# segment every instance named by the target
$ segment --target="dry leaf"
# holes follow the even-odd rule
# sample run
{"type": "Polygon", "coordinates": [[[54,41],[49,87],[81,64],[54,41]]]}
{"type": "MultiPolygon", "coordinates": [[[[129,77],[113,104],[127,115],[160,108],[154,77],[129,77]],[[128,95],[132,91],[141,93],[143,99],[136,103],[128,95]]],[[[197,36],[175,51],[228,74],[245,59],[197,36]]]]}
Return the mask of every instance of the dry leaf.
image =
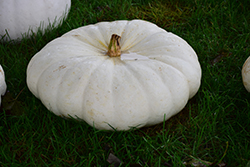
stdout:
{"type": "Polygon", "coordinates": [[[213,164],[212,162],[211,164],[211,162],[198,159],[193,159],[189,162],[184,162],[184,165],[191,165],[195,167],[207,167],[213,164]]]}
{"type": "MultiPolygon", "coordinates": [[[[195,158],[193,159],[192,160],[188,162],[184,162],[183,164],[187,166],[202,167],[206,167],[213,166],[217,163],[214,163],[207,161],[195,158]]],[[[217,167],[224,167],[227,165],[223,162],[220,162],[220,163],[215,166],[217,167]]]]}
{"type": "Polygon", "coordinates": [[[111,152],[108,157],[107,162],[108,162],[114,166],[115,167],[116,167],[120,166],[121,162],[122,161],[113,154],[111,152]]]}
{"type": "Polygon", "coordinates": [[[217,56],[211,61],[211,65],[214,65],[219,62],[222,61],[223,58],[227,57],[232,55],[231,51],[230,53],[228,53],[223,52],[217,56]]]}
{"type": "Polygon", "coordinates": [[[14,98],[12,94],[8,90],[2,98],[1,108],[1,112],[5,111],[6,116],[7,115],[18,116],[24,114],[25,112],[24,108],[21,101],[18,101],[17,99],[19,95],[18,96],[14,98]]]}
{"type": "Polygon", "coordinates": [[[246,166],[246,167],[250,167],[250,160],[249,160],[246,166]]]}

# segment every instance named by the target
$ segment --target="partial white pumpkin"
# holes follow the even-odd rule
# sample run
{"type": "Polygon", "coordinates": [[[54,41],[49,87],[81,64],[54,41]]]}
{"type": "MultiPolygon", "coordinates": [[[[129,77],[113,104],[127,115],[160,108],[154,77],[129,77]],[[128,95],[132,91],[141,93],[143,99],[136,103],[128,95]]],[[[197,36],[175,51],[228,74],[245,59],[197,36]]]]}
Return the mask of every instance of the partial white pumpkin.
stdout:
{"type": "Polygon", "coordinates": [[[248,57],[248,58],[245,62],[242,68],[242,76],[243,84],[247,91],[250,92],[250,57],[248,57]]]}
{"type": "Polygon", "coordinates": [[[0,35],[5,41],[21,39],[23,35],[29,36],[32,33],[37,33],[39,27],[43,32],[49,25],[53,25],[53,27],[57,27],[68,14],[69,10],[71,6],[71,0],[0,0],[0,35]]]}
{"type": "Polygon", "coordinates": [[[103,22],[78,28],[73,30],[54,40],[49,43],[30,60],[27,69],[27,85],[31,92],[51,111],[57,115],[68,117],[79,118],[98,129],[112,130],[111,126],[117,130],[127,130],[133,127],[139,128],[144,126],[148,126],[160,123],[168,119],[182,110],[186,104],[188,100],[196,94],[199,88],[201,79],[201,68],[196,53],[187,42],[175,34],[168,32],[154,24],[143,20],[134,20],[130,21],[123,20],[111,22],[103,22]],[[107,54],[108,48],[112,34],[116,34],[120,36],[121,56],[117,57],[109,57],[107,54]]]}
{"type": "Polygon", "coordinates": [[[5,82],[5,78],[4,71],[1,65],[0,66],[0,105],[1,103],[1,95],[2,97],[5,93],[7,88],[7,86],[5,82]]]}

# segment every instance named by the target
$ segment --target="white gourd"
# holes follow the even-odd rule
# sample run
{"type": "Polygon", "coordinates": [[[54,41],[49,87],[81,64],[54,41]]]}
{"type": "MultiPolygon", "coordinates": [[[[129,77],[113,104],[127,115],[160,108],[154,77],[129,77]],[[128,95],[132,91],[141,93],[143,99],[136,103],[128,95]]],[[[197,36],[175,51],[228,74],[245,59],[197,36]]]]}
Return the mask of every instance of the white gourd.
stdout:
{"type": "Polygon", "coordinates": [[[0,35],[5,41],[12,40],[17,40],[22,38],[22,36],[26,35],[28,36],[38,31],[38,28],[41,28],[43,32],[50,25],[55,25],[52,27],[57,27],[61,22],[67,15],[71,6],[71,0],[0,0],[0,35]]]}
{"type": "Polygon", "coordinates": [[[245,62],[242,68],[242,76],[243,84],[247,91],[250,92],[250,57],[248,57],[248,58],[245,62]]]}
{"type": "Polygon", "coordinates": [[[196,53],[186,41],[174,34],[166,31],[152,23],[141,20],[131,20],[133,21],[119,20],[121,21],[103,22],[78,28],[73,30],[54,40],[49,43],[30,60],[27,70],[27,85],[31,92],[51,111],[57,115],[68,117],[79,118],[98,129],[112,130],[112,127],[117,130],[127,130],[133,127],[139,128],[144,126],[148,126],[160,123],[168,119],[182,110],[187,103],[188,100],[196,94],[199,88],[201,79],[201,68],[196,53]]]}
{"type": "Polygon", "coordinates": [[[5,78],[4,71],[1,65],[0,66],[0,106],[1,104],[1,95],[2,97],[5,93],[7,88],[5,81],[5,78]]]}

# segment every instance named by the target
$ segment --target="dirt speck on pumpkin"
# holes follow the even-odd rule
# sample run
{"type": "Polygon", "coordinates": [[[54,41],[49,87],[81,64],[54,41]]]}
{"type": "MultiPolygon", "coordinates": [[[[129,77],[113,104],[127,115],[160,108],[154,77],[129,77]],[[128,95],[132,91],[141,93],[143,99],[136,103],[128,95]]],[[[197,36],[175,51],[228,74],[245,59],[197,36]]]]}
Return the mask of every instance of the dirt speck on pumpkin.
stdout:
{"type": "Polygon", "coordinates": [[[66,68],[66,66],[64,65],[62,65],[58,67],[59,68],[53,71],[54,72],[59,71],[66,68]]]}
{"type": "Polygon", "coordinates": [[[94,112],[91,110],[86,112],[88,113],[88,114],[93,117],[94,116],[94,112]]]}

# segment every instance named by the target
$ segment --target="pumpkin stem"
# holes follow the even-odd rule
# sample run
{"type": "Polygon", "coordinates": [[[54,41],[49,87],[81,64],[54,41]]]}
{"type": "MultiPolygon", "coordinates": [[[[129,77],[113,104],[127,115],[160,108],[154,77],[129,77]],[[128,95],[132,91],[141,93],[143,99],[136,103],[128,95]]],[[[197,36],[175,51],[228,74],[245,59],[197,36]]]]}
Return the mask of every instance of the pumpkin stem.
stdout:
{"type": "Polygon", "coordinates": [[[111,57],[119,57],[121,54],[120,40],[121,38],[120,36],[116,34],[112,34],[108,48],[108,50],[107,55],[111,57]]]}

